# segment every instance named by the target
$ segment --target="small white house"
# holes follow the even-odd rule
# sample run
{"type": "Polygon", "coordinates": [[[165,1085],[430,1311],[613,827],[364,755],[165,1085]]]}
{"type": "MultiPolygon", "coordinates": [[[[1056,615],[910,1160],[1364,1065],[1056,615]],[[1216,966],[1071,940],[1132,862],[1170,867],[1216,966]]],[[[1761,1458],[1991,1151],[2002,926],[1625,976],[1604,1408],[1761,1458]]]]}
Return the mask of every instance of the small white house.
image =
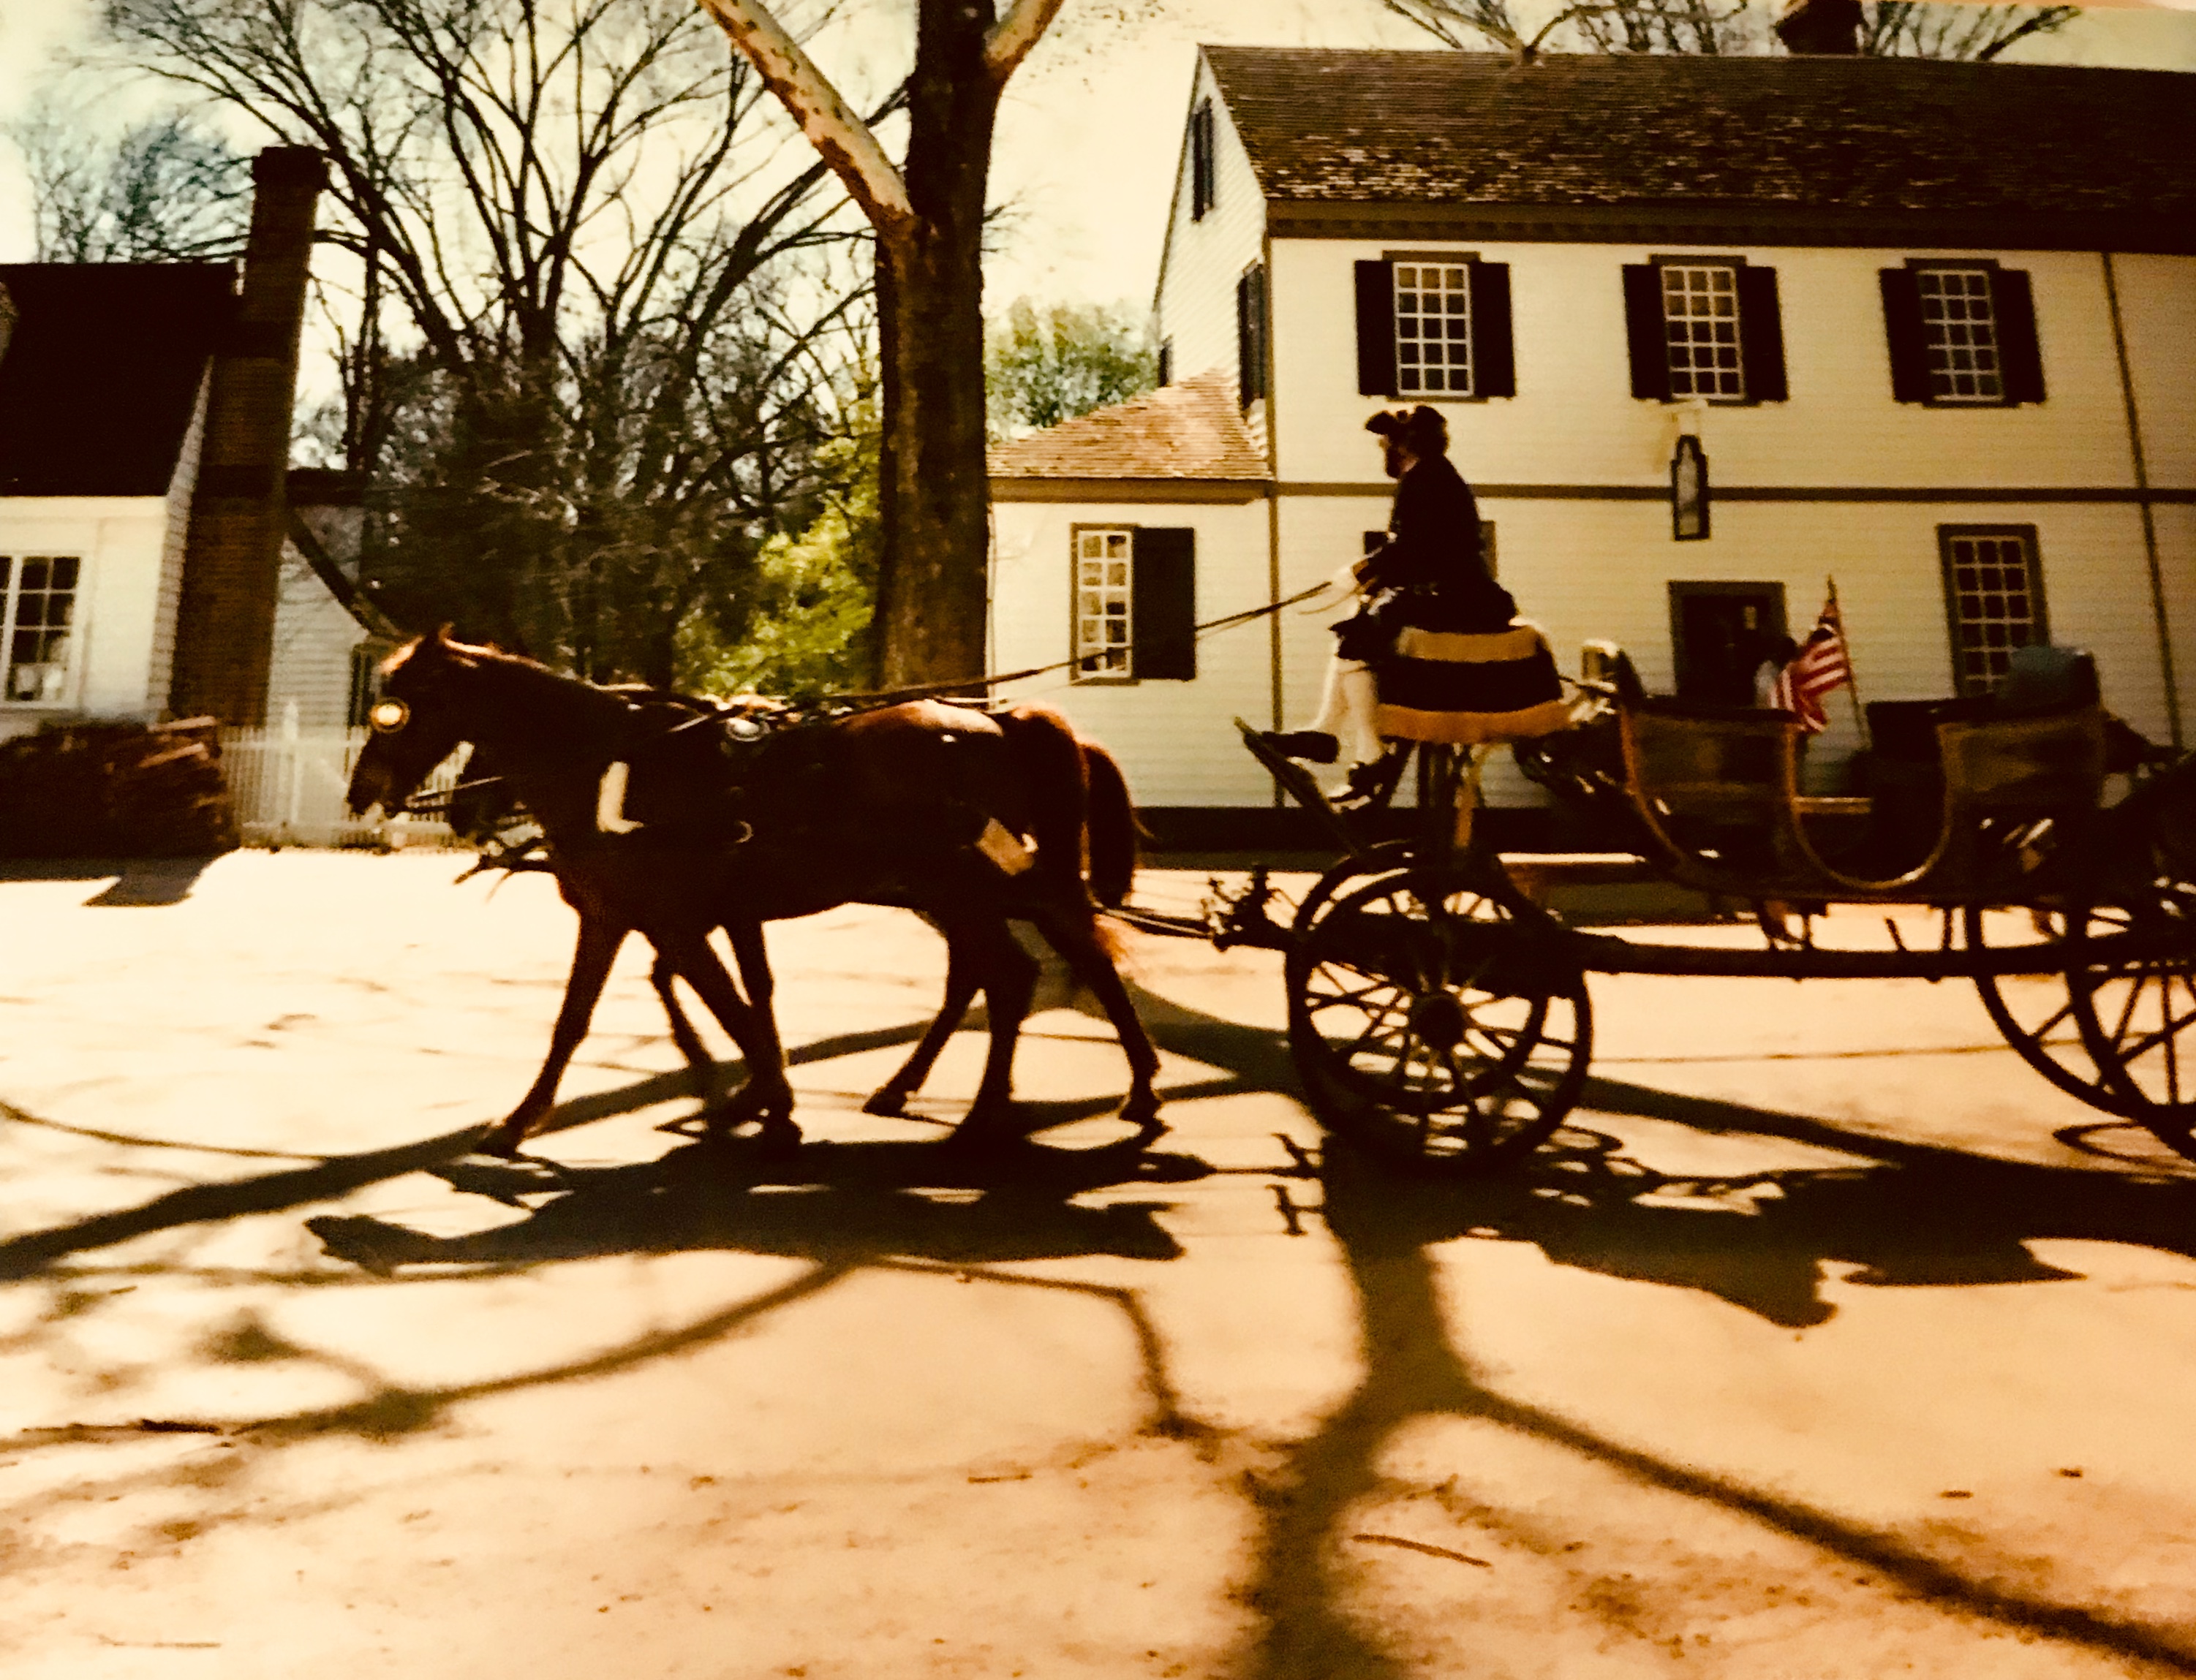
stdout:
{"type": "MultiPolygon", "coordinates": [[[[1365,418],[1395,403],[1437,404],[1493,533],[1502,580],[1561,649],[1604,638],[1624,644],[1652,689],[1742,700],[1742,628],[1808,632],[1834,574],[1864,700],[1931,698],[1986,687],[2017,644],[2043,639],[2095,652],[2110,707],[2154,739],[2184,742],[2196,717],[2196,76],[2158,72],[1847,58],[1606,56],[1205,48],[1197,67],[1155,303],[1167,390],[997,450],[995,668],[1076,660],[1075,680],[1052,698],[1124,754],[1140,800],[1159,813],[1270,804],[1228,719],[1286,724],[1309,715],[1331,641],[1323,621],[1292,614],[1200,643],[1193,677],[1153,671],[1111,639],[1138,597],[1144,531],[1193,528],[1197,618],[1292,593],[1333,572],[1386,522],[1390,494],[1365,418]],[[1691,436],[1708,462],[1706,520],[1683,538],[1673,507],[1673,457],[1691,436]],[[1228,444],[1224,472],[1177,457],[1150,421],[1173,404],[1228,444]],[[1148,443],[1130,467],[1094,471],[1091,440],[1118,434],[1148,443]]],[[[1843,696],[1813,761],[1828,776],[1860,740],[1843,696]]],[[[1511,780],[1494,797],[1529,803],[1535,790],[1511,780]]]]}
{"type": "Polygon", "coordinates": [[[288,539],[291,515],[326,522],[325,488],[286,494],[291,416],[315,201],[325,174],[316,153],[271,147],[255,167],[259,200],[245,263],[0,265],[0,739],[72,719],[138,719],[210,713],[233,725],[256,726],[294,701],[310,719],[341,726],[351,700],[353,652],[367,633],[344,603],[341,575],[309,563],[288,539]]]}

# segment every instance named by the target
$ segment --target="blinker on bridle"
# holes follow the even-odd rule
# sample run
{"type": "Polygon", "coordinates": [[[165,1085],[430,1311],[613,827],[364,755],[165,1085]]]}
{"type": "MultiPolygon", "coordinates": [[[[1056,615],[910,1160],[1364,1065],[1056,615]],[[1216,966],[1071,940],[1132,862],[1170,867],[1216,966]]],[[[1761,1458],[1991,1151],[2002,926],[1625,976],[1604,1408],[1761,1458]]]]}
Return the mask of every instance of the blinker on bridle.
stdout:
{"type": "Polygon", "coordinates": [[[393,733],[404,729],[411,715],[409,706],[401,699],[387,698],[376,702],[369,710],[368,721],[374,730],[380,733],[393,733]]]}

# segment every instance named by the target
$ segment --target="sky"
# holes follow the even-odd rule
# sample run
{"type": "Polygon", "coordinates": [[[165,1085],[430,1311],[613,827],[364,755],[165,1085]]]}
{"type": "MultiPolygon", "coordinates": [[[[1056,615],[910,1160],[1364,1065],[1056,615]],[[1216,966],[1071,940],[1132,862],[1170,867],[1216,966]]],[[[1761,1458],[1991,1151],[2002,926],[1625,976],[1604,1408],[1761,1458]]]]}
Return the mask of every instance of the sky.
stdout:
{"type": "MultiPolygon", "coordinates": [[[[1147,305],[1154,282],[1197,43],[1418,47],[1427,40],[1371,0],[1069,0],[1060,23],[1011,83],[1001,114],[994,168],[995,193],[1014,213],[987,274],[987,303],[996,309],[1025,294],[1045,301],[1147,305]]],[[[2025,42],[2011,57],[2196,70],[2196,10],[2095,10],[2064,34],[2025,42]]],[[[50,54],[84,37],[95,13],[95,0],[0,0],[0,124],[20,112],[54,74],[50,54]]],[[[0,261],[28,261],[32,249],[29,198],[14,153],[0,141],[0,261]]],[[[887,6],[887,26],[904,37],[899,6],[887,6]]],[[[827,74],[835,66],[819,47],[827,74]]]]}

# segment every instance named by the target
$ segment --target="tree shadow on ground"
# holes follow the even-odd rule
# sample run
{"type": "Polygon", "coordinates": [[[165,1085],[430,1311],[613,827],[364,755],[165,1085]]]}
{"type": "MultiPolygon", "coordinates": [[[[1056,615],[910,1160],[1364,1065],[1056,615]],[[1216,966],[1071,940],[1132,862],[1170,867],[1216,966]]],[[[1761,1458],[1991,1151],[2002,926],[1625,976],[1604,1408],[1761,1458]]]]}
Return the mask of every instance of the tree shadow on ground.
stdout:
{"type": "MultiPolygon", "coordinates": [[[[1827,1251],[1860,1249],[1904,1271],[1866,1281],[1953,1283],[2001,1280],[1970,1244],[1894,1229],[1900,1210],[1936,1202],[1916,1184],[1871,1203],[1867,1179],[1817,1174],[1818,1192],[1799,1192],[1789,1235],[1721,1248],[1712,1285],[1702,1285],[1697,1249],[1673,1265],[1667,1240],[1646,1245],[1657,1258],[1641,1265],[1629,1222],[1649,1213],[1624,1170],[1535,1169],[1515,1186],[1404,1185],[1338,1150],[1324,1165],[1326,1221],[1340,1245],[1357,1299],[1365,1374],[1355,1391],[1312,1435],[1287,1448],[1279,1473],[1260,1479],[1257,1578],[1247,1596],[1262,1623],[1247,1667],[1265,1680],[1305,1680],[1345,1674],[1360,1680],[1401,1676],[1404,1667],[1346,1614],[1339,1566],[1351,1506],[1392,1489],[1378,1469],[1381,1452],[1407,1423],[1440,1417],[1482,1421],[1572,1452],[1643,1486],[1697,1499],[1881,1574],[1889,1587],[1951,1614],[2185,1674],[2196,1674],[2196,1642],[2128,1617],[2021,1591],[2005,1577],[1968,1573],[1893,1534],[1615,1440],[1574,1419],[1502,1395],[1483,1382],[1449,1339],[1430,1249],[1458,1237],[1503,1235],[1503,1221],[1529,1233],[1540,1221],[1579,1219],[1554,1238],[1552,1258],[1583,1256],[1596,1220],[1616,1253],[1633,1240],[1634,1261],[1591,1253],[1590,1269],[1703,1287],[1784,1324],[1806,1300],[1796,1279],[1827,1251]],[[1740,1276],[1763,1256],[1786,1279],[1760,1290],[1740,1276]],[[1594,1186],[1597,1173],[1623,1185],[1594,1186]]],[[[2103,1212],[2108,1236],[2190,1252],[2193,1186],[2180,1185],[2177,1201],[2143,1203],[2144,1226],[2181,1209],[2181,1234],[2130,1237],[2121,1213],[2103,1212]]],[[[1979,1234],[1985,1253],[2001,1253],[2007,1233],[2037,1222],[2012,1217],[1979,1234]]],[[[2035,1267],[2030,1275],[2068,1275],[2035,1267]]]]}

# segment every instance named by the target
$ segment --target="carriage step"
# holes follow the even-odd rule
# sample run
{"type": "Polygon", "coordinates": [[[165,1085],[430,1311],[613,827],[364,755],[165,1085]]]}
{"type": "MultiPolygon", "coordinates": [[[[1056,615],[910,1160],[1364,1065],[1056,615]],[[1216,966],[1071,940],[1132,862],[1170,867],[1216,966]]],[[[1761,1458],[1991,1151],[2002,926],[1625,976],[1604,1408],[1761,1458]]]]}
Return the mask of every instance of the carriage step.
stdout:
{"type": "Polygon", "coordinates": [[[1545,904],[1550,891],[1558,887],[1627,885],[1661,880],[1644,857],[1627,853],[1564,853],[1503,852],[1501,858],[1505,869],[1521,892],[1536,904],[1545,904]]]}

